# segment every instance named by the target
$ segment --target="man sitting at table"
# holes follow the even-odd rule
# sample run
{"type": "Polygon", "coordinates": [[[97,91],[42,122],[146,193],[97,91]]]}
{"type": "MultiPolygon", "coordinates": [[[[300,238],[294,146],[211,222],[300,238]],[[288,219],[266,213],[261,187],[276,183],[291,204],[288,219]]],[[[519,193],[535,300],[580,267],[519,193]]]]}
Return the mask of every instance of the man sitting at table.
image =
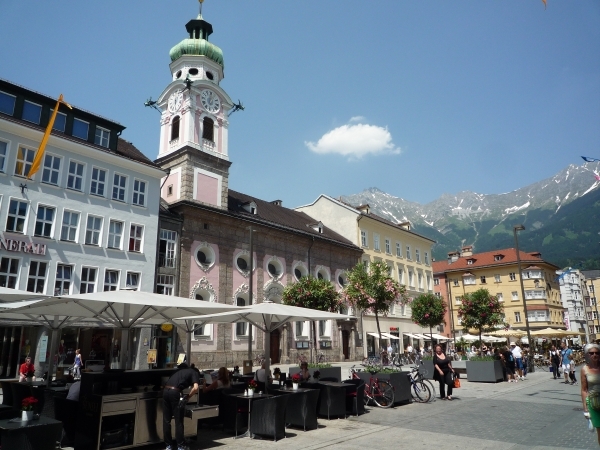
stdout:
{"type": "Polygon", "coordinates": [[[261,368],[256,371],[253,379],[259,382],[265,383],[267,382],[267,378],[272,382],[272,378],[270,372],[267,376],[266,365],[265,363],[262,363],[261,368]]]}
{"type": "Polygon", "coordinates": [[[311,375],[308,369],[308,363],[306,362],[302,362],[300,366],[300,371],[301,381],[307,381],[310,379],[311,375]]]}
{"type": "Polygon", "coordinates": [[[25,362],[20,366],[19,375],[19,382],[30,381],[35,381],[35,375],[34,377],[35,369],[34,364],[31,363],[31,358],[26,356],[25,362]]]}

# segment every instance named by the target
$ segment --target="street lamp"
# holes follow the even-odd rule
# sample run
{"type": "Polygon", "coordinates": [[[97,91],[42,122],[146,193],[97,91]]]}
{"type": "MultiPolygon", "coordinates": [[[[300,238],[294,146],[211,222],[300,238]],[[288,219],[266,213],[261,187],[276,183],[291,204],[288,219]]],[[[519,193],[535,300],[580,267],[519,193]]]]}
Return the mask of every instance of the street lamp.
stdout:
{"type": "Polygon", "coordinates": [[[527,306],[524,287],[523,281],[520,255],[518,239],[518,231],[522,231],[526,229],[522,224],[513,226],[513,231],[516,249],[518,268],[521,292],[523,300],[524,309],[525,317],[526,329],[529,345],[527,368],[528,372],[534,373],[533,356],[531,353],[532,349],[534,349],[531,338],[530,327],[528,316],[527,306]]]}

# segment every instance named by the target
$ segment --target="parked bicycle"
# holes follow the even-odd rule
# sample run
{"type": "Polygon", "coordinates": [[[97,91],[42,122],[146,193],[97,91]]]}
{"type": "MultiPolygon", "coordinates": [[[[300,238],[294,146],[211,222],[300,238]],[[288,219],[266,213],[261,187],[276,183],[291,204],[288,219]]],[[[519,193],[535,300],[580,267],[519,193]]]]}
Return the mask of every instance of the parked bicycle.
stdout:
{"type": "Polygon", "coordinates": [[[411,383],[411,393],[414,401],[421,403],[426,403],[432,401],[432,391],[429,386],[433,387],[429,381],[423,379],[423,375],[419,371],[419,366],[413,367],[410,373],[409,379],[411,383]]]}
{"type": "MultiPolygon", "coordinates": [[[[387,408],[393,405],[394,401],[394,389],[391,384],[384,380],[380,380],[374,376],[377,371],[369,370],[370,375],[369,380],[365,385],[365,392],[364,401],[367,406],[371,401],[376,405],[383,408],[387,408]]],[[[354,379],[361,379],[358,374],[358,370],[353,367],[350,370],[351,377],[354,379]]]]}
{"type": "Polygon", "coordinates": [[[433,401],[436,397],[436,389],[434,383],[424,377],[428,375],[428,371],[424,368],[422,360],[419,366],[414,367],[410,374],[411,378],[412,378],[418,383],[423,383],[427,385],[431,393],[431,397],[429,401],[433,401]]]}

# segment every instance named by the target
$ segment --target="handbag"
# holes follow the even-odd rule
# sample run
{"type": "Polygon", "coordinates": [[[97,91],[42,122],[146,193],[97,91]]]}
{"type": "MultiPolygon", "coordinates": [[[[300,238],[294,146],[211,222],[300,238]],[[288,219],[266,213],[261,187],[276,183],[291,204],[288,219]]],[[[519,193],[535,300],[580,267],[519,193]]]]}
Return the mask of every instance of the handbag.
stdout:
{"type": "Polygon", "coordinates": [[[458,375],[457,377],[455,373],[454,378],[454,386],[452,387],[456,388],[460,388],[461,386],[460,381],[458,377],[458,375]]]}

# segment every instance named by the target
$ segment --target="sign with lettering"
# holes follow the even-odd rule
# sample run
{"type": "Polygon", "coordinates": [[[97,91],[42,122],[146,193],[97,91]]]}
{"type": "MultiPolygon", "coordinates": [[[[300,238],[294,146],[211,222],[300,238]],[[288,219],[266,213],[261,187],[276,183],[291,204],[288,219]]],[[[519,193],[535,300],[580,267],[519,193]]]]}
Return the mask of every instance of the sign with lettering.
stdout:
{"type": "Polygon", "coordinates": [[[397,327],[390,327],[390,332],[398,332],[399,330],[399,328],[397,327]]]}
{"type": "Polygon", "coordinates": [[[0,250],[4,250],[8,251],[17,252],[30,253],[38,255],[46,255],[46,244],[36,244],[18,240],[13,239],[1,238],[0,236],[0,250]]]}
{"type": "Polygon", "coordinates": [[[48,347],[48,336],[46,335],[41,337],[40,341],[39,358],[39,362],[42,363],[46,362],[47,351],[48,347]]]}

